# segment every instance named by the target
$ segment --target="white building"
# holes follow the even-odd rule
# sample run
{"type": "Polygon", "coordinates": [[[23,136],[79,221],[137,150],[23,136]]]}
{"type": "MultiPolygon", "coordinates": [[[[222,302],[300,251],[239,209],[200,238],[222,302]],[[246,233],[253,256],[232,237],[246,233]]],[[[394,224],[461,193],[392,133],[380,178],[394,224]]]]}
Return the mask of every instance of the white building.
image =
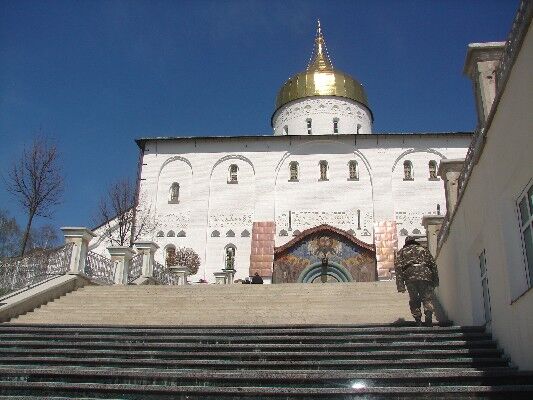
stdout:
{"type": "Polygon", "coordinates": [[[473,79],[479,118],[479,127],[474,137],[465,162],[452,162],[441,165],[441,173],[447,180],[449,199],[447,212],[435,246],[441,285],[438,290],[438,297],[449,319],[460,325],[486,325],[500,345],[519,368],[533,369],[533,123],[533,33],[531,27],[533,12],[533,1],[522,1],[508,41],[501,43],[476,43],[469,46],[464,72],[473,79]]]}
{"type": "MultiPolygon", "coordinates": [[[[179,247],[192,247],[200,256],[202,264],[194,280],[202,278],[214,282],[214,273],[225,267],[227,262],[233,263],[236,270],[235,278],[244,278],[257,272],[268,282],[275,276],[274,282],[313,281],[325,255],[331,268],[331,280],[369,280],[390,278],[395,251],[402,245],[406,235],[426,234],[421,222],[422,215],[444,213],[445,199],[443,184],[436,174],[440,160],[464,157],[472,134],[458,132],[414,134],[410,133],[372,133],[373,114],[362,85],[349,75],[333,67],[326,50],[324,38],[319,25],[311,61],[306,70],[290,78],[280,89],[272,119],[273,135],[263,136],[142,138],[137,141],[142,153],[140,180],[140,197],[158,225],[145,239],[154,241],[161,247],[154,257],[163,264],[167,250],[179,247]],[[324,243],[331,245],[328,254],[323,252],[324,243]],[[319,238],[331,240],[317,245],[319,238]]],[[[96,251],[105,253],[106,241],[98,240],[91,244],[96,251]]]]}

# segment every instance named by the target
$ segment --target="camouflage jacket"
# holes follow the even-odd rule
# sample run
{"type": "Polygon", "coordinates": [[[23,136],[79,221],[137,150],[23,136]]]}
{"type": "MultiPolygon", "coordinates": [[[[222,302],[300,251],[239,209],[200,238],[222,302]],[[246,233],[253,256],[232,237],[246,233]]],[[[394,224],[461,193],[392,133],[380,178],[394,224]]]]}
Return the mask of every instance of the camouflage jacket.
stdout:
{"type": "Polygon", "coordinates": [[[437,267],[433,258],[429,251],[424,247],[418,244],[409,244],[411,245],[404,246],[397,254],[395,261],[396,281],[398,289],[405,289],[405,284],[415,281],[426,281],[431,282],[434,286],[438,286],[439,283],[437,267]]]}

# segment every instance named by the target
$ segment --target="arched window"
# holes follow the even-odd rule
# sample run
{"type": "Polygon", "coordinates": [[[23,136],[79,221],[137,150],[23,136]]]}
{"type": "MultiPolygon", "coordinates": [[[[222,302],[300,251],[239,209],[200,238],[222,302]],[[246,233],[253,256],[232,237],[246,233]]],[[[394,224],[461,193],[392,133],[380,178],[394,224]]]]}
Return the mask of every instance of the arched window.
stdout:
{"type": "Polygon", "coordinates": [[[287,231],[283,229],[283,231],[282,229],[279,233],[279,236],[288,236],[288,232],[287,231]]]}
{"type": "Polygon", "coordinates": [[[408,231],[404,228],[400,230],[400,236],[406,236],[408,235],[408,231]]]}
{"type": "Polygon", "coordinates": [[[353,160],[352,160],[348,162],[349,172],[349,180],[359,180],[359,176],[358,165],[357,161],[353,160]]]}
{"type": "Polygon", "coordinates": [[[437,165],[436,161],[432,160],[428,162],[429,174],[429,179],[432,180],[438,180],[437,173],[437,165]]]}
{"type": "Polygon", "coordinates": [[[235,164],[231,164],[229,168],[229,174],[228,183],[238,183],[238,166],[235,164]]]}
{"type": "Polygon", "coordinates": [[[171,230],[167,232],[167,237],[175,237],[175,232],[172,230],[171,230]]]}
{"type": "Polygon", "coordinates": [[[173,265],[175,265],[175,256],[176,250],[174,246],[172,245],[170,245],[166,247],[165,252],[165,264],[167,267],[173,265]]]}
{"type": "Polygon", "coordinates": [[[350,229],[346,232],[349,234],[353,236],[355,233],[356,232],[352,229],[350,229]]]}
{"type": "Polygon", "coordinates": [[[288,125],[286,125],[283,127],[283,131],[284,135],[288,135],[288,125]]]}
{"type": "Polygon", "coordinates": [[[412,162],[408,160],[407,160],[403,162],[404,168],[404,180],[413,180],[413,169],[412,162]]]}
{"type": "Polygon", "coordinates": [[[231,244],[227,244],[225,248],[225,255],[224,264],[226,269],[235,269],[235,263],[236,247],[231,244]]]}
{"type": "Polygon", "coordinates": [[[306,119],[307,132],[308,134],[312,134],[312,119],[308,118],[309,119],[306,119]]]}
{"type": "Polygon", "coordinates": [[[244,229],[241,233],[241,237],[250,237],[250,233],[249,231],[245,229],[245,231],[244,229]]]}
{"type": "Polygon", "coordinates": [[[228,230],[226,234],[226,237],[235,237],[235,234],[233,230],[228,230]]]}
{"type": "Polygon", "coordinates": [[[301,232],[298,230],[294,230],[293,232],[293,236],[297,236],[300,235],[301,232]]]}
{"type": "Polygon", "coordinates": [[[289,172],[290,176],[289,177],[289,181],[298,181],[298,173],[299,167],[298,162],[294,161],[293,161],[289,163],[289,172]]]}
{"type": "Polygon", "coordinates": [[[163,231],[159,231],[157,234],[157,237],[164,237],[165,236],[163,231]]]}
{"type": "Polygon", "coordinates": [[[177,237],[186,237],[186,232],[182,230],[177,234],[177,237]]]}
{"type": "Polygon", "coordinates": [[[420,235],[421,233],[422,232],[418,229],[416,227],[413,231],[413,234],[416,235],[420,235]]]}
{"type": "Polygon", "coordinates": [[[179,201],[179,195],[180,187],[179,183],[175,182],[171,185],[169,193],[169,203],[178,203],[179,201]]]}
{"type": "Polygon", "coordinates": [[[211,237],[220,237],[220,232],[218,230],[214,230],[213,232],[212,230],[211,237]]]}
{"type": "Polygon", "coordinates": [[[323,181],[327,181],[328,179],[328,174],[327,176],[328,170],[328,165],[327,161],[323,160],[322,159],[319,163],[320,169],[320,176],[319,180],[323,181]]]}
{"type": "Polygon", "coordinates": [[[437,211],[437,215],[440,215],[441,213],[441,208],[440,204],[437,204],[437,209],[436,207],[437,211]]]}
{"type": "Polygon", "coordinates": [[[339,120],[338,118],[334,118],[333,121],[333,132],[334,134],[338,134],[339,132],[339,120]]]}

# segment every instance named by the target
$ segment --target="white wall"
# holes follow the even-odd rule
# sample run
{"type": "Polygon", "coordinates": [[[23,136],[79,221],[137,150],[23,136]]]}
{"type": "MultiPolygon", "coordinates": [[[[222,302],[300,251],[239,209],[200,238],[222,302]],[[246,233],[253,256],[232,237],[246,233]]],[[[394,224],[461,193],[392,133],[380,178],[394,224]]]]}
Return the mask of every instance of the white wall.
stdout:
{"type": "MultiPolygon", "coordinates": [[[[236,278],[242,278],[248,275],[251,238],[241,237],[242,230],[252,231],[252,221],[276,221],[276,246],[283,244],[292,237],[280,237],[279,232],[287,221],[287,214],[290,209],[299,225],[292,228],[302,230],[324,222],[344,229],[353,229],[359,239],[372,243],[372,225],[375,220],[393,220],[396,210],[393,200],[393,172],[395,163],[407,150],[420,149],[429,150],[428,155],[422,156],[423,162],[437,152],[449,158],[464,157],[470,138],[469,134],[382,135],[268,136],[153,139],[146,142],[141,175],[141,194],[159,224],[151,236],[143,239],[156,241],[162,248],[156,252],[156,261],[164,262],[164,247],[169,244],[193,248],[200,256],[202,264],[194,280],[205,278],[214,281],[213,273],[224,266],[224,247],[231,243],[237,247],[236,278]],[[296,159],[300,164],[300,182],[288,182],[288,162],[296,159]],[[168,191],[172,182],[180,183],[180,203],[168,204],[168,191]],[[348,160],[358,160],[360,181],[348,181],[348,160]],[[228,184],[228,167],[235,162],[239,168],[239,184],[228,184]],[[318,181],[320,159],[329,162],[329,180],[325,182],[318,181]],[[186,233],[186,237],[156,237],[158,230],[186,233]],[[361,231],[354,226],[357,208],[361,210],[361,231]],[[211,237],[214,230],[220,231],[220,238],[211,237]],[[230,229],[234,231],[235,237],[225,237],[230,229]],[[362,236],[365,228],[370,235],[362,236]]],[[[443,196],[443,185],[428,186],[427,176],[419,179],[415,175],[415,182],[410,182],[412,209],[417,209],[420,199],[428,195],[431,199],[443,196]]],[[[420,213],[427,212],[428,205],[422,202],[420,213]]]]}
{"type": "Polygon", "coordinates": [[[527,285],[516,204],[516,200],[523,189],[533,178],[533,121],[531,117],[533,85],[531,70],[533,63],[533,33],[530,28],[516,61],[487,133],[486,143],[479,161],[474,168],[463,197],[459,204],[447,238],[438,254],[437,260],[441,282],[438,294],[449,318],[458,324],[484,324],[484,318],[478,256],[484,249],[486,253],[492,319],[490,326],[494,337],[516,365],[525,369],[533,369],[533,292],[527,285]]]}

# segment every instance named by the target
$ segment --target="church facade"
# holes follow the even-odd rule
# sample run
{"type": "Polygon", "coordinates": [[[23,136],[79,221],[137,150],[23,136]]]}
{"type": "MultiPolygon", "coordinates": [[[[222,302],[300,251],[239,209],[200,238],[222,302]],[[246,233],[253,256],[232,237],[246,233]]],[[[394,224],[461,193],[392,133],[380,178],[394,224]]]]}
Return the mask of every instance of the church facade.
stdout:
{"type": "MultiPolygon", "coordinates": [[[[372,128],[373,115],[363,86],[349,75],[333,67],[326,50],[324,37],[319,25],[315,39],[313,55],[306,70],[290,78],[280,89],[272,119],[273,135],[263,136],[201,137],[156,137],[136,139],[142,159],[139,184],[140,212],[149,212],[156,226],[144,239],[156,242],[160,246],[154,257],[163,264],[167,254],[180,247],[192,247],[201,257],[201,268],[191,280],[203,279],[214,282],[214,274],[229,266],[235,267],[235,280],[259,273],[266,282],[312,282],[325,261],[329,263],[332,281],[348,281],[390,279],[393,273],[394,254],[408,235],[425,235],[421,216],[444,213],[446,208],[443,184],[436,174],[440,160],[464,157],[472,136],[470,132],[422,133],[373,133],[372,128]]],[[[95,251],[105,253],[106,241],[98,238],[90,244],[95,251]]]]}

